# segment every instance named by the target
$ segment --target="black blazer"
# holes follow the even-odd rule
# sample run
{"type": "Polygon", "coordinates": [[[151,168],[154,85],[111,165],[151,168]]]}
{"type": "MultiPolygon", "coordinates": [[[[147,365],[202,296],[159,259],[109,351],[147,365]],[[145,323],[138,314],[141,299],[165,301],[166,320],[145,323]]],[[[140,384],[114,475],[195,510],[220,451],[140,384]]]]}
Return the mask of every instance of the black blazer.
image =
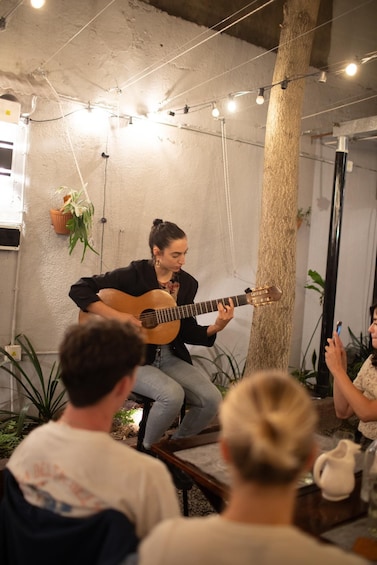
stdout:
{"type": "MultiPolygon", "coordinates": [[[[132,261],[127,267],[116,269],[101,275],[95,275],[91,277],[83,277],[72,286],[69,293],[70,298],[74,301],[81,310],[86,311],[89,304],[99,300],[97,293],[103,288],[113,288],[124,292],[132,296],[140,296],[151,290],[159,288],[155,270],[150,260],[132,261]]],[[[176,356],[192,364],[190,355],[185,344],[199,345],[211,347],[214,343],[217,335],[207,337],[207,326],[200,326],[194,317],[190,317],[181,320],[180,330],[176,338],[171,342],[170,347],[176,356]]],[[[193,304],[198,287],[196,279],[182,269],[177,276],[180,284],[177,300],[177,305],[193,304]]],[[[155,357],[156,345],[147,345],[146,364],[152,364],[155,357]]]]}

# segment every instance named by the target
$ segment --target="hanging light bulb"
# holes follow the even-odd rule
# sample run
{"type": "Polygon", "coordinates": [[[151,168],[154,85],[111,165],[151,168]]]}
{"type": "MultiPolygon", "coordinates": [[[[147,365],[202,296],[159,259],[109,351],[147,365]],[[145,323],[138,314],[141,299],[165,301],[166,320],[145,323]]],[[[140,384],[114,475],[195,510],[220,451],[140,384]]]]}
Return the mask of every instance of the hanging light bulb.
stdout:
{"type": "Polygon", "coordinates": [[[258,94],[256,99],[256,103],[259,105],[265,104],[264,103],[264,88],[259,88],[258,90],[258,94]]]}
{"type": "Polygon", "coordinates": [[[218,118],[220,114],[220,112],[215,103],[213,103],[212,108],[212,115],[214,118],[218,118]]]}
{"type": "Polygon", "coordinates": [[[230,95],[229,98],[227,106],[229,111],[231,112],[235,112],[236,108],[236,103],[233,96],[230,95]]]}
{"type": "Polygon", "coordinates": [[[45,2],[45,0],[31,0],[30,3],[33,8],[38,9],[42,8],[44,6],[45,2]]]}
{"type": "Polygon", "coordinates": [[[349,76],[353,76],[357,73],[358,67],[356,63],[355,62],[351,62],[351,63],[347,65],[345,69],[345,73],[349,76]]]}

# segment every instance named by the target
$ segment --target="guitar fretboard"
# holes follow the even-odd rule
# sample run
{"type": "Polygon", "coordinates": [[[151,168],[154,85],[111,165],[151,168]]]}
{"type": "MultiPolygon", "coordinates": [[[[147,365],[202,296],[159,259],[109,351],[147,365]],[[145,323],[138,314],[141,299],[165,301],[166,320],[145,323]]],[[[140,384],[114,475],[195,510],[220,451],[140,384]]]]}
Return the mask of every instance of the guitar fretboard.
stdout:
{"type": "MultiPolygon", "coordinates": [[[[224,304],[229,304],[229,297],[185,305],[168,308],[160,309],[156,311],[158,323],[162,323],[182,319],[212,312],[217,310],[218,304],[220,302],[224,304]]],[[[248,301],[246,295],[235,296],[231,297],[235,306],[246,305],[248,301]]]]}

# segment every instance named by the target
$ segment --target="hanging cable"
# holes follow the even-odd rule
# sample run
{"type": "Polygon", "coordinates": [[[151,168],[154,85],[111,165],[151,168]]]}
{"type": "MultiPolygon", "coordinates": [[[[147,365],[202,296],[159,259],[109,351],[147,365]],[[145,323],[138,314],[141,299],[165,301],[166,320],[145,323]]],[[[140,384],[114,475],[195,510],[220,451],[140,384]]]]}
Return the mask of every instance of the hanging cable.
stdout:
{"type": "Polygon", "coordinates": [[[52,92],[56,98],[61,112],[66,133],[70,148],[72,153],[76,168],[78,174],[80,179],[82,189],[88,202],[91,202],[86,188],[86,184],[84,182],[78,162],[74,149],[68,126],[66,120],[63,110],[62,106],[61,101],[58,94],[53,86],[47,77],[47,76],[43,75],[52,92]]]}
{"type": "Polygon", "coordinates": [[[86,24],[82,27],[64,44],[50,57],[40,66],[40,69],[42,69],[62,51],[67,46],[84,30],[100,16],[105,11],[117,0],[110,0],[110,2],[101,10],[86,24]]]}
{"type": "Polygon", "coordinates": [[[377,94],[372,95],[359,100],[357,100],[337,106],[308,115],[301,118],[302,120],[314,117],[333,111],[348,107],[357,104],[371,100],[375,98],[377,98],[377,94]]]}
{"type": "Polygon", "coordinates": [[[224,184],[225,200],[226,204],[227,220],[227,225],[229,237],[230,252],[231,256],[231,261],[232,275],[235,275],[236,271],[235,260],[235,255],[234,232],[232,218],[231,199],[230,190],[229,171],[229,167],[227,149],[227,145],[226,128],[225,121],[223,118],[221,121],[221,130],[222,148],[223,164],[224,184]]]}
{"type": "MultiPolygon", "coordinates": [[[[214,29],[232,18],[239,13],[253,5],[257,0],[253,0],[253,2],[249,2],[245,7],[241,8],[229,16],[225,18],[199,34],[179,47],[176,51],[180,51],[188,45],[197,40],[204,35],[208,35],[214,29]]],[[[166,56],[160,59],[160,60],[153,64],[140,71],[131,77],[124,83],[123,88],[130,86],[129,82],[133,82],[143,78],[149,75],[145,74],[150,70],[153,69],[157,70],[154,65],[158,65],[158,70],[171,62],[172,59],[166,60],[166,56]]],[[[117,86],[110,89],[108,91],[116,90],[121,91],[121,88],[117,86]]]]}
{"type": "Polygon", "coordinates": [[[277,0],[267,0],[267,2],[261,6],[239,18],[234,22],[231,23],[220,30],[216,31],[213,35],[202,40],[191,47],[176,55],[167,61],[157,66],[157,67],[134,80],[128,81],[121,86],[119,90],[123,90],[131,86],[163,67],[173,62],[177,59],[216,37],[218,35],[223,33],[235,25],[236,25],[245,19],[261,10],[270,4],[277,0]]]}
{"type": "Polygon", "coordinates": [[[109,156],[108,151],[109,133],[107,132],[105,148],[106,150],[101,154],[105,161],[104,172],[103,192],[102,211],[101,223],[102,223],[101,237],[100,248],[100,274],[104,273],[103,272],[103,256],[104,246],[105,224],[107,223],[106,212],[106,205],[107,177],[109,156]]]}

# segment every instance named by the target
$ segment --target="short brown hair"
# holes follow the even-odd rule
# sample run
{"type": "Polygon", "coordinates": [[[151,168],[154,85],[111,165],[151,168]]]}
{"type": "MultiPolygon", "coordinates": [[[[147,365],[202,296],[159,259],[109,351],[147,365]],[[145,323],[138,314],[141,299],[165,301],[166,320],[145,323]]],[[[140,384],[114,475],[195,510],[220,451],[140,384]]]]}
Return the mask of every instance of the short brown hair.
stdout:
{"type": "Polygon", "coordinates": [[[96,319],[83,324],[76,324],[67,329],[59,350],[62,382],[66,388],[71,403],[77,407],[81,407],[93,405],[112,390],[117,382],[126,375],[132,375],[135,368],[143,362],[145,345],[136,327],[128,323],[124,323],[117,320],[96,319]]]}

